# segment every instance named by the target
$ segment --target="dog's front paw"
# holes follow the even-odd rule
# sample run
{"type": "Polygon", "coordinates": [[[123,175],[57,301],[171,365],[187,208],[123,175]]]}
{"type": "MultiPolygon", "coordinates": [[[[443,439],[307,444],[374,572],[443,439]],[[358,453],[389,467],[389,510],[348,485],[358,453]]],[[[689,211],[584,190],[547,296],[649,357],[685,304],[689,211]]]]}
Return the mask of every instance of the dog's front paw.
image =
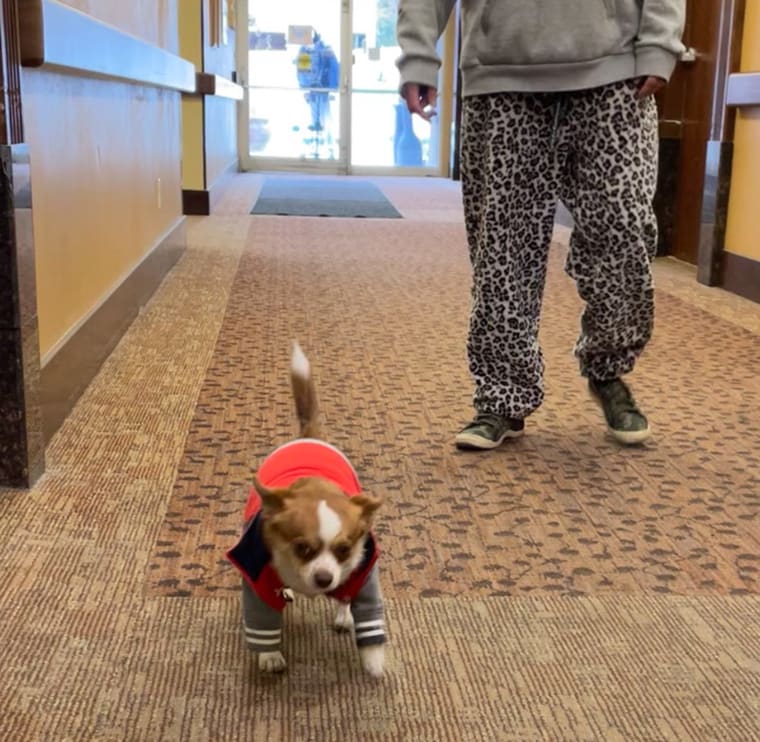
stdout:
{"type": "Polygon", "coordinates": [[[384,645],[374,645],[366,647],[359,648],[360,657],[363,668],[368,674],[374,678],[378,678],[383,677],[385,661],[385,650],[384,645]]]}
{"type": "Polygon", "coordinates": [[[260,671],[270,673],[276,673],[284,671],[286,668],[287,664],[285,659],[281,652],[277,651],[278,652],[265,652],[258,654],[258,666],[260,671]]]}
{"type": "Polygon", "coordinates": [[[346,603],[340,603],[336,611],[333,626],[337,632],[347,632],[351,630],[353,626],[353,619],[350,608],[350,604],[346,603]]]}

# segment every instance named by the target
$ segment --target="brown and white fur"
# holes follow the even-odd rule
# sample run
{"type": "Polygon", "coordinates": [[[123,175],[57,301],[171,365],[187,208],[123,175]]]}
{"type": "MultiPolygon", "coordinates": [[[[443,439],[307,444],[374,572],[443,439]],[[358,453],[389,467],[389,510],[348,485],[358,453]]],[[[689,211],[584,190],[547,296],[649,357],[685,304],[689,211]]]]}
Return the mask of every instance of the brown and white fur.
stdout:
{"type": "MultiPolygon", "coordinates": [[[[301,478],[285,489],[268,489],[255,477],[255,487],[262,499],[263,537],[272,557],[272,564],[283,583],[292,591],[312,598],[329,593],[343,584],[362,561],[365,539],[371,527],[373,516],[381,503],[379,498],[364,494],[348,497],[336,484],[319,477],[301,478]]],[[[291,384],[300,428],[299,438],[321,439],[322,434],[318,400],[309,362],[298,344],[294,342],[290,373],[291,384]]],[[[361,663],[366,672],[375,677],[382,676],[384,667],[384,645],[359,648],[361,663]]],[[[263,652],[257,657],[260,669],[266,671],[282,671],[287,664],[281,652],[263,652]]],[[[351,630],[353,622],[349,604],[339,603],[334,620],[334,627],[341,632],[351,630]]]]}

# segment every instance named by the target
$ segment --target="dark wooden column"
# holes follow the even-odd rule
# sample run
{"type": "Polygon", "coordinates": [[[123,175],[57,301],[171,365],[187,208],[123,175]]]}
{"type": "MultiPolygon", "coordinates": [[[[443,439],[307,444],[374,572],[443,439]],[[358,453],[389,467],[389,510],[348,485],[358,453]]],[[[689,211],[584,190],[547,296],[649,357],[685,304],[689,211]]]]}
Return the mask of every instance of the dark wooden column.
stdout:
{"type": "Polygon", "coordinates": [[[677,69],[670,84],[658,98],[661,116],[660,179],[656,206],[660,225],[660,254],[668,254],[698,266],[699,281],[715,284],[725,225],[725,215],[733,133],[733,114],[726,109],[725,88],[728,75],[738,67],[745,0],[687,0],[687,19],[684,41],[692,53],[677,69]]]}
{"type": "Polygon", "coordinates": [[[0,106],[0,487],[30,487],[44,470],[44,451],[38,393],[40,370],[31,192],[29,151],[23,142],[23,122],[21,104],[19,33],[17,0],[2,0],[2,13],[0,17],[0,82],[2,86],[0,106]]]}

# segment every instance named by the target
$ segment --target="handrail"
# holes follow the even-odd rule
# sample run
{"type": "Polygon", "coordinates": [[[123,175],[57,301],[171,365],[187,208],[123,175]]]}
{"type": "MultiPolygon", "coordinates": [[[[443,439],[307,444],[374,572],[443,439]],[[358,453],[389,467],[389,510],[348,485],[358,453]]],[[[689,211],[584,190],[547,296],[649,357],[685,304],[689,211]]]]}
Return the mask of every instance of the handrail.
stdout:
{"type": "Polygon", "coordinates": [[[22,66],[39,67],[71,73],[185,92],[194,92],[196,88],[195,66],[190,62],[166,50],[142,40],[55,0],[19,0],[22,66]]]}
{"type": "Polygon", "coordinates": [[[737,107],[745,107],[760,106],[760,72],[747,72],[743,73],[737,73],[729,75],[726,98],[726,102],[728,106],[737,107]]]}
{"type": "Polygon", "coordinates": [[[244,90],[242,86],[224,77],[218,75],[202,72],[196,73],[196,87],[195,92],[199,95],[207,95],[225,98],[233,100],[242,100],[244,96],[244,90]]]}

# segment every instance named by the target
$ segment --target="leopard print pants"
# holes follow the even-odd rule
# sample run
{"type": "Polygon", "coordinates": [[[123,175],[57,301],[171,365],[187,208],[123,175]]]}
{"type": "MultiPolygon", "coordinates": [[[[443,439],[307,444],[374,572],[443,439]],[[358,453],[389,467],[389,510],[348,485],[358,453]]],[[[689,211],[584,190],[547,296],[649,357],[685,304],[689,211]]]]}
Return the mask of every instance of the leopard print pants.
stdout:
{"type": "Polygon", "coordinates": [[[628,81],[580,92],[553,94],[495,94],[465,98],[463,112],[461,159],[463,201],[473,279],[472,306],[467,349],[470,371],[475,381],[475,409],[523,419],[542,403],[544,363],[538,337],[542,299],[557,200],[561,199],[575,220],[566,267],[586,305],[575,350],[582,375],[604,380],[629,373],[651,336],[654,312],[651,260],[656,251],[657,227],[652,205],[657,177],[657,112],[654,100],[636,98],[636,83],[628,81]]]}

